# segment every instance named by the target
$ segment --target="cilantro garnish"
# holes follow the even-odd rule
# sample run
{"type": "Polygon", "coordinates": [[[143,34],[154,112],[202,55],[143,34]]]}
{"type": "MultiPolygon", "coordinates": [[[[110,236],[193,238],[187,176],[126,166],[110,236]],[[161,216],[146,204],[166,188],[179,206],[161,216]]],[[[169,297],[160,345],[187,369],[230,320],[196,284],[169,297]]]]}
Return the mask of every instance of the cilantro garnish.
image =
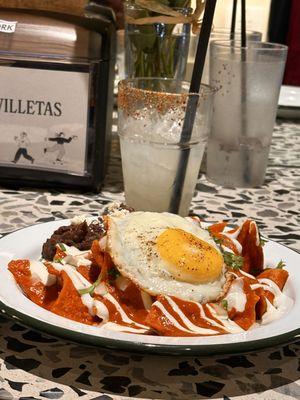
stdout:
{"type": "Polygon", "coordinates": [[[63,262],[63,258],[56,258],[58,259],[54,259],[54,263],[55,262],[62,264],[63,264],[62,260],[63,262]]]}
{"type": "Polygon", "coordinates": [[[268,241],[264,239],[261,237],[260,240],[260,245],[263,247],[268,241]]]}
{"type": "Polygon", "coordinates": [[[276,269],[283,269],[286,265],[286,263],[282,260],[277,264],[276,269]]]}
{"type": "Polygon", "coordinates": [[[224,298],[221,302],[222,307],[226,310],[228,309],[228,301],[225,299],[224,298]]]}
{"type": "Polygon", "coordinates": [[[268,242],[265,238],[262,237],[259,229],[256,223],[256,227],[258,234],[260,246],[264,247],[263,246],[268,242]]]}
{"type": "Polygon", "coordinates": [[[63,251],[65,252],[66,250],[66,248],[64,244],[62,243],[58,243],[59,248],[63,251]]]}
{"type": "Polygon", "coordinates": [[[261,246],[263,247],[268,241],[264,238],[262,237],[259,230],[258,231],[259,239],[260,243],[260,247],[261,246]]]}
{"type": "Polygon", "coordinates": [[[79,294],[81,295],[88,294],[92,295],[93,294],[95,289],[99,284],[101,281],[101,273],[98,278],[90,287],[78,290],[79,294]]]}
{"type": "Polygon", "coordinates": [[[225,264],[233,269],[241,269],[243,266],[244,258],[241,256],[225,251],[223,252],[223,256],[225,264]]]}
{"type": "Polygon", "coordinates": [[[240,269],[243,267],[244,259],[242,256],[226,251],[224,251],[222,247],[224,240],[223,238],[220,238],[213,236],[212,237],[215,242],[220,248],[221,252],[222,252],[225,264],[233,269],[240,269]]]}
{"type": "Polygon", "coordinates": [[[222,245],[223,243],[223,239],[222,238],[214,237],[215,236],[212,237],[214,241],[217,245],[222,245]]]}
{"type": "Polygon", "coordinates": [[[114,281],[119,275],[120,277],[120,273],[115,267],[108,269],[108,277],[110,281],[114,281]]]}

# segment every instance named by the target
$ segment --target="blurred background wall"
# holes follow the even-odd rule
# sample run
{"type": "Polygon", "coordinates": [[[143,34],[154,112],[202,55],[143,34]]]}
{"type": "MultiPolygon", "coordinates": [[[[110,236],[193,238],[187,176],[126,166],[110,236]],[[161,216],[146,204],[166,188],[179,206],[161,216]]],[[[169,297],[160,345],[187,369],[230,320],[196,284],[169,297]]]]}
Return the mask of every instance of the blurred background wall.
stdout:
{"type": "MultiPolygon", "coordinates": [[[[246,14],[247,29],[262,32],[262,40],[289,45],[289,50],[284,80],[284,84],[300,86],[300,0],[247,0],[247,16],[246,14]]],[[[214,20],[214,28],[230,28],[233,0],[218,0],[214,20]]],[[[240,17],[238,11],[237,18],[237,26],[240,26],[240,17]]],[[[195,6],[195,0],[192,0],[193,6],[195,6]]]]}
{"type": "MultiPolygon", "coordinates": [[[[259,31],[263,33],[263,40],[266,40],[268,29],[269,14],[270,10],[271,0],[247,0],[247,29],[259,31]]],[[[232,0],[219,0],[217,3],[214,21],[214,26],[217,28],[230,27],[232,7],[232,0]]],[[[237,17],[237,24],[240,24],[240,17],[237,17]]],[[[193,7],[195,4],[195,0],[193,0],[193,7]]]]}

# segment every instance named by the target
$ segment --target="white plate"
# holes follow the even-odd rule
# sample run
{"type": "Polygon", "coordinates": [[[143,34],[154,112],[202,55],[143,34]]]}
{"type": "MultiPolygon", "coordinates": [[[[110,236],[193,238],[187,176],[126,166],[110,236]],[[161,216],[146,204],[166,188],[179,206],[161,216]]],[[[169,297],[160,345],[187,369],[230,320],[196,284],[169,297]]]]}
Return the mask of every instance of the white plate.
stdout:
{"type": "Polygon", "coordinates": [[[210,337],[177,338],[173,337],[148,336],[108,331],[104,329],[75,322],[56,315],[38,306],[25,297],[16,284],[14,278],[7,269],[8,262],[13,259],[39,259],[42,244],[58,227],[70,223],[66,219],[32,226],[15,232],[5,237],[0,240],[0,307],[2,311],[28,325],[52,334],[71,340],[87,344],[133,351],[157,353],[162,354],[216,354],[248,351],[286,342],[295,338],[300,332],[300,275],[299,271],[300,255],[286,247],[271,241],[264,246],[265,257],[275,263],[283,259],[286,263],[290,276],[285,288],[284,292],[294,300],[294,304],[289,313],[279,320],[273,322],[268,325],[260,326],[244,333],[223,335],[210,337]]]}
{"type": "Polygon", "coordinates": [[[278,105],[279,106],[277,116],[284,118],[300,118],[300,87],[292,86],[287,86],[283,85],[281,88],[278,105]]]}

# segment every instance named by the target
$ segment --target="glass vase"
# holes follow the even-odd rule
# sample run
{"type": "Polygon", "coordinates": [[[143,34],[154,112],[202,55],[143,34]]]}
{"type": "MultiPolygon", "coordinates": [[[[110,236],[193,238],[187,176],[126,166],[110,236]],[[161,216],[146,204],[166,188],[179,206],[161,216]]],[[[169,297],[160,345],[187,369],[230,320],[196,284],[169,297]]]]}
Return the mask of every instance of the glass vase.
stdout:
{"type": "MultiPolygon", "coordinates": [[[[124,3],[125,13],[125,41],[126,45],[125,52],[125,74],[127,78],[142,77],[149,77],[170,78],[180,80],[184,80],[188,55],[191,27],[190,23],[180,23],[176,24],[158,23],[140,25],[128,22],[126,16],[135,19],[148,17],[147,11],[129,1],[124,3]]],[[[176,8],[175,10],[186,16],[190,15],[192,9],[188,8],[176,8]]]]}

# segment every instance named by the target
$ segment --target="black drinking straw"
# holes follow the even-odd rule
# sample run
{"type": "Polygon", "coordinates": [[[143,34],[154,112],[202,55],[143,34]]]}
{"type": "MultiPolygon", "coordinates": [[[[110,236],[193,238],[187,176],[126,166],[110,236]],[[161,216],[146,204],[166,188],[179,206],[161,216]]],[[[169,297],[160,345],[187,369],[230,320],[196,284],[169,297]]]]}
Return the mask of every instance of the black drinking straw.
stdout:
{"type": "MultiPolygon", "coordinates": [[[[181,202],[183,189],[185,181],[186,173],[190,152],[190,146],[188,142],[191,138],[198,104],[198,95],[190,95],[188,98],[184,121],[179,144],[180,148],[180,157],[178,166],[172,189],[172,194],[169,206],[169,212],[178,214],[181,202]]],[[[202,76],[212,25],[216,3],[216,0],[207,0],[206,3],[203,20],[196,53],[189,93],[199,93],[202,76]]]]}
{"type": "MultiPolygon", "coordinates": [[[[247,63],[246,65],[247,58],[246,49],[247,45],[246,32],[246,0],[241,0],[241,114],[242,112],[241,119],[241,135],[247,138],[247,63]]],[[[246,148],[244,154],[245,160],[245,164],[243,174],[246,183],[250,183],[251,175],[250,171],[249,158],[249,154],[246,148]]]]}
{"type": "Polygon", "coordinates": [[[230,39],[231,40],[233,40],[235,36],[236,19],[237,7],[237,0],[233,0],[232,16],[231,21],[230,39]]]}
{"type": "Polygon", "coordinates": [[[241,44],[242,48],[245,48],[246,46],[246,0],[241,0],[241,44]]]}

